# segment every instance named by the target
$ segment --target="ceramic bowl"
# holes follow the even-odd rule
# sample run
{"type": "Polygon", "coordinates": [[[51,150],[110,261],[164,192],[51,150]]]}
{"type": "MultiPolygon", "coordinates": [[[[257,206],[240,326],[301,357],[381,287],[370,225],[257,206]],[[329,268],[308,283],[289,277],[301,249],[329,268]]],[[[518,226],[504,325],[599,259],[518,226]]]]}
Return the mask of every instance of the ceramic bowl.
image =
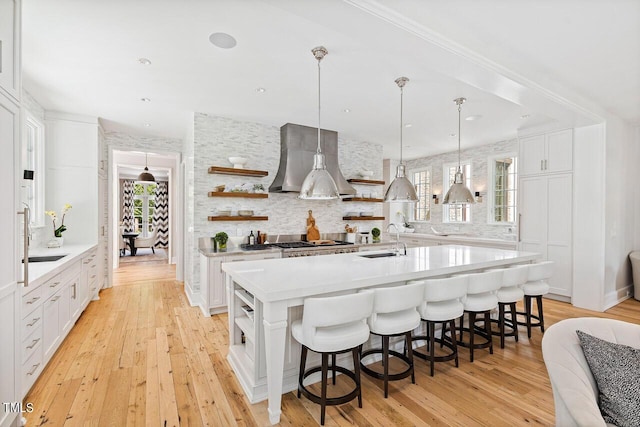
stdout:
{"type": "Polygon", "coordinates": [[[239,157],[229,157],[228,159],[230,163],[232,163],[234,168],[241,169],[242,169],[247,162],[248,160],[247,158],[239,157]]]}
{"type": "Polygon", "coordinates": [[[373,171],[368,170],[366,171],[361,171],[360,174],[363,179],[370,179],[373,175],[373,171]]]}
{"type": "Polygon", "coordinates": [[[253,210],[238,210],[238,215],[241,216],[253,216],[254,212],[253,210]]]}

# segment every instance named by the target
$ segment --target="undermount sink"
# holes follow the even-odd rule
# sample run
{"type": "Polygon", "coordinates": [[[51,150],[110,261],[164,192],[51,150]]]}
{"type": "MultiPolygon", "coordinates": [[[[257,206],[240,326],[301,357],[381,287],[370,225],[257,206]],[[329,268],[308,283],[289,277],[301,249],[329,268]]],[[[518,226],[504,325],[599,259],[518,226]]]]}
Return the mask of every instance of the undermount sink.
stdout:
{"type": "Polygon", "coordinates": [[[398,256],[398,253],[392,252],[383,252],[385,253],[367,254],[359,255],[359,256],[367,258],[374,258],[391,257],[398,256]]]}
{"type": "Polygon", "coordinates": [[[30,263],[35,262],[50,262],[57,261],[66,256],[67,255],[51,255],[47,256],[32,256],[28,258],[28,262],[30,263]]]}

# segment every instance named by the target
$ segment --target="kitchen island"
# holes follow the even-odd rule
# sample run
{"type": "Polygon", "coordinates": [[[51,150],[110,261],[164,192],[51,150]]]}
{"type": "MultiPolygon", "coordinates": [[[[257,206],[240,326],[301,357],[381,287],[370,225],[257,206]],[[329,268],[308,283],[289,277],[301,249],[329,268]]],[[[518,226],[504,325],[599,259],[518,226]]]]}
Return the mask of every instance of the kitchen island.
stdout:
{"type": "Polygon", "coordinates": [[[536,253],[458,245],[437,246],[409,248],[406,255],[375,258],[365,257],[377,252],[330,255],[300,258],[291,258],[228,263],[222,264],[222,269],[226,274],[226,283],[229,308],[229,334],[230,342],[228,359],[252,404],[267,398],[270,421],[274,424],[279,422],[281,411],[281,394],[297,389],[297,374],[300,348],[288,332],[291,322],[301,317],[304,299],[313,296],[326,296],[352,292],[360,289],[384,285],[400,285],[409,280],[482,270],[487,268],[532,262],[541,256],[536,253]]]}

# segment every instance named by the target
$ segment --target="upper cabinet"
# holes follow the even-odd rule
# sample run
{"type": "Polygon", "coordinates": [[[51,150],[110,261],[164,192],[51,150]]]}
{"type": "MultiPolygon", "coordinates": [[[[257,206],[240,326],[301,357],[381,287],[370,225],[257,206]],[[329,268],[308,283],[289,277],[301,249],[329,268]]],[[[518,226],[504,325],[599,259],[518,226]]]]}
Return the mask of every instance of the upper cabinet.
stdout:
{"type": "Polygon", "coordinates": [[[569,129],[552,133],[522,138],[520,140],[520,168],[519,172],[521,176],[571,171],[573,168],[573,130],[569,129]]]}
{"type": "Polygon", "coordinates": [[[20,0],[0,0],[0,92],[17,100],[20,100],[20,70],[21,66],[20,55],[20,0]]]}

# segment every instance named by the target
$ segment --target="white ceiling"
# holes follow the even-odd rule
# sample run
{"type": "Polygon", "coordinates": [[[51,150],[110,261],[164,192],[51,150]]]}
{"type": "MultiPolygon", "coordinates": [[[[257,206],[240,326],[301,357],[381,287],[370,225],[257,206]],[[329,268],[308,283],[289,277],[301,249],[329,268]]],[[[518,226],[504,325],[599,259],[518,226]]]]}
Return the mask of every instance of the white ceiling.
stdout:
{"type": "Polygon", "coordinates": [[[456,149],[457,113],[453,98],[464,96],[463,116],[482,115],[482,120],[463,122],[461,145],[465,147],[507,139],[542,128],[575,126],[597,122],[612,113],[635,125],[640,124],[640,0],[550,0],[528,1],[482,0],[405,0],[383,1],[361,0],[152,0],[125,1],[23,0],[23,85],[47,109],[102,117],[106,130],[179,138],[185,136],[190,113],[195,111],[278,126],[290,122],[317,127],[317,67],[310,48],[325,45],[330,53],[322,62],[322,127],[338,131],[342,136],[383,144],[385,157],[399,157],[400,95],[394,80],[403,74],[411,79],[405,88],[404,121],[413,125],[404,129],[405,158],[412,158],[456,149]],[[237,47],[226,50],[213,46],[207,39],[212,32],[226,32],[237,38],[237,47]],[[151,59],[151,66],[138,63],[140,57],[151,59]]]}

